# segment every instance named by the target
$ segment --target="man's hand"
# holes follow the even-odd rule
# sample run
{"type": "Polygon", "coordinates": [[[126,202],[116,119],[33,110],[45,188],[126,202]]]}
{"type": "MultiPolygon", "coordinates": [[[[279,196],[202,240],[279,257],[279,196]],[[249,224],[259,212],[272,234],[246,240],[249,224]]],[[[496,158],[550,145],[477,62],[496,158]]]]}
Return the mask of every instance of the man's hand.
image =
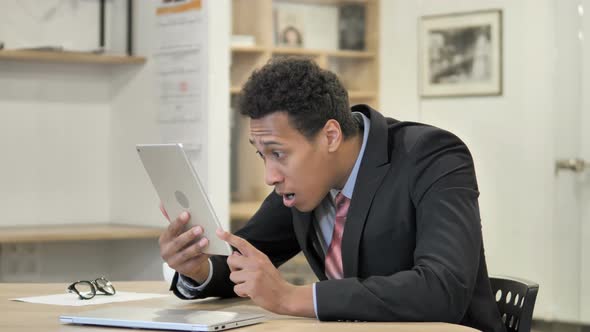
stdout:
{"type": "Polygon", "coordinates": [[[217,229],[217,236],[239,250],[228,257],[227,262],[231,271],[230,280],[235,283],[234,292],[241,297],[249,297],[258,305],[267,310],[280,314],[315,317],[313,305],[313,296],[311,286],[295,286],[285,281],[266,255],[261,252],[244,239],[230,233],[217,229]]]}
{"type": "MultiPolygon", "coordinates": [[[[160,236],[159,240],[160,252],[161,256],[168,265],[179,273],[192,279],[199,283],[203,283],[207,279],[209,272],[209,265],[208,260],[209,256],[201,252],[208,244],[208,239],[203,237],[198,241],[194,240],[203,235],[203,230],[199,225],[193,228],[183,232],[184,227],[190,219],[189,212],[183,212],[177,219],[170,223],[165,232],[160,236]]],[[[169,216],[161,204],[160,208],[164,216],[170,221],[169,216]]]]}

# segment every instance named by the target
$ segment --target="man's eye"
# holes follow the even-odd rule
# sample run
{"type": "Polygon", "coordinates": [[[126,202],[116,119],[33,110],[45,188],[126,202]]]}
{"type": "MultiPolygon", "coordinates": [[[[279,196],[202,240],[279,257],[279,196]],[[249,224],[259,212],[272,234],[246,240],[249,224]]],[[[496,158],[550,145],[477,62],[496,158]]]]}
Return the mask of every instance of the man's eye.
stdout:
{"type": "Polygon", "coordinates": [[[264,160],[264,156],[260,151],[256,151],[256,153],[260,158],[264,160]]]}
{"type": "Polygon", "coordinates": [[[272,152],[273,156],[277,159],[281,159],[279,158],[283,157],[283,153],[282,152],[274,151],[272,152]]]}

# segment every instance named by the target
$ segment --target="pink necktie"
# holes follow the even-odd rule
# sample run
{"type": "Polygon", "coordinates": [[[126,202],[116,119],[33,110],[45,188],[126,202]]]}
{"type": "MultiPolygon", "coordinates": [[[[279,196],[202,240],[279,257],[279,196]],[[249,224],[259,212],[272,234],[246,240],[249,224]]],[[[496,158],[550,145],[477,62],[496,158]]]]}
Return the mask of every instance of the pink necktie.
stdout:
{"type": "Polygon", "coordinates": [[[342,252],[341,248],[343,231],[349,206],[350,206],[350,199],[346,198],[342,193],[338,193],[335,200],[336,210],[335,223],[331,242],[325,257],[325,273],[328,279],[342,279],[343,275],[342,252]]]}

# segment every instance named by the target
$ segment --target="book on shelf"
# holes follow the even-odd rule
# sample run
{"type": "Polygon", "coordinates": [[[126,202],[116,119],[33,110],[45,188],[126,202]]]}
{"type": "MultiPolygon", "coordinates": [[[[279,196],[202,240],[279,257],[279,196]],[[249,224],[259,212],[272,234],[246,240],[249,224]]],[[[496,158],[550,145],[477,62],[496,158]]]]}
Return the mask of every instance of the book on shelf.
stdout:
{"type": "Polygon", "coordinates": [[[339,48],[343,50],[365,50],[365,31],[366,21],[365,8],[363,5],[355,4],[347,4],[339,7],[339,48]]]}

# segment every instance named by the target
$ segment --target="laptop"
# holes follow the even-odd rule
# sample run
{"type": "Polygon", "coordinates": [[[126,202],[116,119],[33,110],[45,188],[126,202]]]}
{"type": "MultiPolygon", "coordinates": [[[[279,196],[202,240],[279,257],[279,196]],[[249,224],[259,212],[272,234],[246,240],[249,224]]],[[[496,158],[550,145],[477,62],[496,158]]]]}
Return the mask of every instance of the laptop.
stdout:
{"type": "Polygon", "coordinates": [[[60,322],[67,324],[76,324],[147,329],[160,329],[182,331],[220,331],[258,323],[264,321],[264,315],[258,314],[242,313],[222,311],[212,311],[181,309],[172,309],[137,307],[119,307],[115,308],[107,308],[83,312],[71,315],[60,315],[60,322]]]}

